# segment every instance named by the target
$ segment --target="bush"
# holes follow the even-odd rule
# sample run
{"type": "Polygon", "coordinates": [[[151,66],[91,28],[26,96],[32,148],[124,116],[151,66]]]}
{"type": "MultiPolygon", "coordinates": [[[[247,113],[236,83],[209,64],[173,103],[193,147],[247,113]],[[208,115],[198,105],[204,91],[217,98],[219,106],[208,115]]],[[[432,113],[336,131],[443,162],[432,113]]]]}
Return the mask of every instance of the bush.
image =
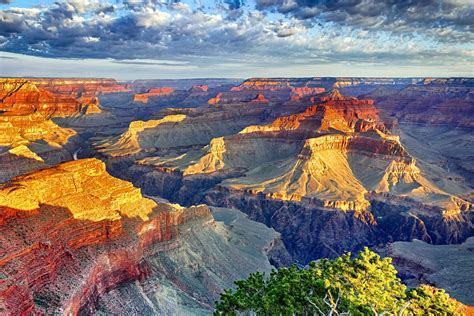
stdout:
{"type": "Polygon", "coordinates": [[[220,301],[216,303],[215,315],[235,315],[239,313],[247,314],[284,315],[376,315],[384,314],[405,315],[461,315],[457,310],[458,304],[443,291],[429,286],[423,285],[417,288],[408,290],[397,276],[397,272],[391,262],[391,258],[383,258],[366,248],[353,259],[349,253],[334,260],[324,259],[318,262],[312,262],[306,270],[295,265],[288,268],[273,269],[268,278],[262,273],[258,272],[251,274],[247,279],[234,282],[237,286],[235,290],[226,289],[220,296],[220,301]]]}

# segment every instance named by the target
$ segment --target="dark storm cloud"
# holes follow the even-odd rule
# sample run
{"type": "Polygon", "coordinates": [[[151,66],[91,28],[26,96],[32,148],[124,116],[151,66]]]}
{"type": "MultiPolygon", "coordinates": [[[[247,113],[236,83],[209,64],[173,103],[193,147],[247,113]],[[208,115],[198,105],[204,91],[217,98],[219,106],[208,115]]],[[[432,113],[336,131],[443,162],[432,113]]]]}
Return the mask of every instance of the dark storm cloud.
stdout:
{"type": "Polygon", "coordinates": [[[448,30],[451,36],[458,35],[451,40],[458,40],[460,35],[466,40],[473,39],[474,23],[474,7],[473,2],[458,0],[337,0],[256,0],[257,8],[261,10],[274,10],[284,14],[288,14],[299,19],[313,19],[320,22],[331,22],[340,25],[378,31],[382,30],[392,32],[409,34],[415,32],[428,34],[438,40],[450,40],[449,36],[441,36],[439,30],[448,30]]]}

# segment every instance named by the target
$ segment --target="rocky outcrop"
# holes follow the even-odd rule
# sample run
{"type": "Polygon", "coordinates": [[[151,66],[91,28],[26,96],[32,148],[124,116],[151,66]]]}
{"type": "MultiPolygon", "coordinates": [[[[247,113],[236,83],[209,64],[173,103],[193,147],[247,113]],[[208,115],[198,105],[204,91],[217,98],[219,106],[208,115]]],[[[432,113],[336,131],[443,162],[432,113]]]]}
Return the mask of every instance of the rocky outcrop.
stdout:
{"type": "MultiPolygon", "coordinates": [[[[435,243],[461,242],[472,233],[472,206],[469,201],[442,190],[425,177],[413,156],[405,149],[398,136],[391,133],[380,118],[374,100],[344,96],[337,88],[314,96],[314,104],[297,114],[278,116],[270,124],[248,125],[237,134],[214,137],[206,147],[180,150],[176,153],[157,154],[140,160],[130,167],[127,177],[145,190],[185,204],[204,202],[219,206],[243,208],[253,219],[263,222],[281,232],[283,240],[295,259],[304,261],[324,256],[341,254],[345,250],[354,250],[361,245],[374,245],[392,240],[409,240],[419,238],[435,243]],[[322,230],[332,231],[331,236],[325,235],[322,230]],[[308,227],[301,224],[308,221],[308,227]]],[[[217,112],[229,107],[238,108],[247,103],[212,108],[217,112]]],[[[110,170],[122,169],[119,164],[110,170]]],[[[180,147],[176,141],[173,148],[180,147]]]]}
{"type": "Polygon", "coordinates": [[[74,98],[87,97],[92,97],[104,94],[115,93],[122,93],[131,91],[123,84],[119,84],[115,79],[97,78],[27,78],[30,82],[43,89],[56,94],[61,94],[70,96],[74,98]]]}
{"type": "Polygon", "coordinates": [[[188,315],[201,314],[209,314],[219,296],[220,289],[234,286],[232,281],[247,277],[252,272],[258,271],[269,273],[271,268],[268,258],[276,264],[273,259],[276,255],[283,260],[283,264],[289,264],[288,255],[282,246],[278,233],[262,224],[253,221],[236,209],[211,208],[212,215],[214,220],[208,218],[198,219],[180,226],[180,232],[179,237],[180,247],[165,252],[161,252],[147,259],[152,271],[149,277],[141,281],[125,284],[101,297],[97,304],[100,311],[110,314],[138,313],[146,315],[152,315],[184,314],[188,315]]]}
{"type": "MultiPolygon", "coordinates": [[[[288,264],[289,256],[279,240],[279,235],[261,224],[251,222],[236,210],[212,210],[204,205],[184,208],[180,206],[143,197],[138,189],[129,183],[110,176],[105,169],[104,163],[95,159],[84,159],[70,162],[15,178],[0,187],[0,313],[6,315],[31,314],[93,314],[100,310],[117,311],[117,307],[124,303],[119,312],[131,309],[155,314],[184,309],[183,305],[178,302],[162,304],[170,297],[159,292],[166,286],[169,293],[178,293],[182,299],[191,301],[189,308],[203,311],[211,309],[223,287],[229,287],[235,279],[243,278],[255,270],[270,272],[270,261],[288,264]],[[118,306],[115,298],[119,287],[130,294],[139,288],[139,295],[132,298],[123,294],[118,306]]],[[[29,155],[21,148],[15,152],[29,155]]]]}
{"type": "Polygon", "coordinates": [[[401,123],[414,123],[435,126],[451,126],[461,128],[471,128],[474,126],[471,118],[474,112],[474,104],[473,100],[474,92],[474,85],[472,79],[448,79],[425,79],[419,84],[406,86],[402,89],[394,90],[380,88],[367,95],[376,100],[383,115],[389,117],[396,117],[401,123]]]}
{"type": "Polygon", "coordinates": [[[303,97],[315,95],[322,93],[326,91],[326,89],[322,87],[294,87],[293,89],[292,87],[292,92],[293,96],[297,96],[301,98],[303,97]]]}
{"type": "Polygon", "coordinates": [[[472,269],[472,251],[474,244],[474,238],[471,237],[461,244],[457,245],[432,245],[419,240],[415,240],[411,242],[397,242],[388,244],[382,252],[386,255],[393,258],[393,262],[403,280],[412,286],[416,286],[422,283],[429,284],[445,289],[451,296],[465,304],[474,305],[474,299],[470,292],[474,281],[468,277],[472,269]]]}
{"type": "Polygon", "coordinates": [[[158,251],[167,250],[177,246],[178,226],[196,217],[210,217],[209,209],[204,206],[185,209],[174,205],[157,203],[141,196],[140,191],[129,183],[109,176],[102,162],[92,159],[65,163],[53,168],[18,177],[0,187],[0,263],[2,274],[0,281],[0,312],[9,314],[30,313],[56,313],[75,314],[81,311],[91,313],[94,309],[95,303],[101,295],[124,282],[146,278],[150,273],[149,267],[144,260],[158,251]]]}
{"type": "Polygon", "coordinates": [[[157,88],[149,89],[147,93],[135,94],[134,97],[133,101],[136,102],[148,103],[149,98],[152,97],[159,97],[168,96],[172,95],[175,91],[173,88],[167,87],[163,87],[161,88],[157,88]]]}
{"type": "Polygon", "coordinates": [[[211,108],[204,108],[179,111],[174,111],[172,115],[168,115],[160,120],[152,120],[147,122],[131,123],[128,131],[119,136],[95,144],[96,148],[102,153],[108,156],[125,156],[140,153],[148,155],[158,152],[162,152],[168,154],[175,149],[182,150],[205,146],[213,138],[236,133],[247,125],[256,124],[266,120],[268,116],[267,110],[265,104],[250,104],[244,107],[232,108],[217,111],[211,108]],[[140,123],[149,127],[140,130],[136,130],[135,126],[140,125],[140,123]],[[239,121],[234,118],[239,116],[239,121]]]}
{"type": "Polygon", "coordinates": [[[207,85],[194,85],[191,89],[191,91],[196,93],[197,92],[208,92],[209,90],[209,86],[207,85]]]}
{"type": "Polygon", "coordinates": [[[125,86],[118,84],[114,79],[83,79],[35,78],[5,78],[1,80],[0,96],[3,93],[10,95],[3,102],[3,107],[10,107],[13,111],[22,115],[26,113],[39,112],[48,116],[61,117],[68,117],[95,113],[99,113],[102,111],[98,97],[105,94],[128,91],[125,86]]]}
{"type": "Polygon", "coordinates": [[[397,240],[408,241],[415,239],[420,239],[430,243],[441,244],[461,243],[473,234],[473,212],[466,212],[456,219],[447,221],[443,218],[442,211],[436,207],[425,207],[422,211],[418,211],[417,207],[397,200],[390,202],[379,200],[371,200],[371,213],[354,211],[342,212],[311,204],[267,198],[262,194],[254,194],[231,190],[220,186],[214,190],[208,190],[203,200],[210,205],[222,205],[241,209],[253,219],[262,222],[280,232],[286,247],[295,260],[304,264],[317,258],[330,257],[335,257],[346,251],[356,251],[365,246],[373,246],[397,240]]]}
{"type": "Polygon", "coordinates": [[[14,147],[20,145],[24,145],[38,141],[44,141],[54,147],[59,147],[67,143],[70,138],[76,134],[75,130],[60,127],[51,120],[45,120],[44,116],[40,114],[31,114],[33,115],[12,116],[0,115],[0,146],[10,146],[14,147]]]}
{"type": "Polygon", "coordinates": [[[212,98],[208,100],[208,104],[211,105],[215,105],[220,103],[221,102],[222,94],[223,93],[219,93],[217,96],[212,98]]]}
{"type": "Polygon", "coordinates": [[[4,116],[7,115],[11,116],[16,115],[30,115],[34,113],[41,114],[44,116],[69,116],[79,114],[81,110],[81,103],[77,101],[72,97],[64,95],[58,95],[39,88],[31,82],[24,79],[0,79],[0,110],[4,116]]]}
{"type": "Polygon", "coordinates": [[[244,81],[241,85],[232,88],[231,91],[257,90],[279,91],[285,89],[291,89],[291,85],[287,82],[278,80],[268,79],[259,80],[258,78],[253,80],[248,80],[244,81]]]}
{"type": "Polygon", "coordinates": [[[251,100],[251,102],[258,103],[268,103],[269,101],[265,96],[263,93],[259,93],[255,98],[251,100]]]}

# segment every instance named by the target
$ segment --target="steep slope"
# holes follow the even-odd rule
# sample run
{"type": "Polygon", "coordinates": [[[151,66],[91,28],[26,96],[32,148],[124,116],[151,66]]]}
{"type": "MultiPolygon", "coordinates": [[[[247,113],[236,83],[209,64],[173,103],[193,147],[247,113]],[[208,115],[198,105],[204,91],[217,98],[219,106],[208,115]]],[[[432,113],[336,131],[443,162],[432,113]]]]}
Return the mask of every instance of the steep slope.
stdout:
{"type": "Polygon", "coordinates": [[[300,113],[277,117],[270,124],[246,126],[237,134],[214,138],[206,147],[183,150],[176,154],[154,155],[138,160],[125,176],[148,192],[161,195],[184,204],[204,201],[212,205],[244,209],[251,217],[281,231],[285,242],[295,259],[304,261],[322,256],[338,255],[344,250],[353,250],[363,244],[375,244],[389,240],[407,240],[417,238],[436,243],[460,242],[472,233],[472,205],[468,199],[446,191],[427,178],[415,159],[402,145],[398,136],[392,134],[379,117],[377,108],[372,100],[361,100],[343,95],[336,89],[314,96],[315,104],[300,113]],[[393,229],[389,222],[396,223],[398,229],[393,229]],[[348,235],[340,236],[342,231],[347,231],[348,235]],[[308,221],[308,225],[301,225],[302,221],[308,221]]]}
{"type": "Polygon", "coordinates": [[[39,87],[31,81],[24,79],[10,79],[0,79],[0,110],[2,114],[10,116],[27,115],[38,113],[46,117],[66,117],[89,113],[95,113],[100,111],[97,99],[90,97],[54,93],[39,87]]]}
{"type": "Polygon", "coordinates": [[[119,136],[104,140],[95,144],[99,152],[107,156],[114,157],[128,156],[136,154],[150,154],[154,152],[169,154],[169,152],[180,151],[180,148],[186,149],[204,146],[213,138],[236,133],[247,125],[259,123],[267,119],[268,114],[264,105],[248,105],[237,108],[230,107],[220,110],[209,108],[204,108],[180,110],[178,109],[172,110],[173,114],[167,115],[157,120],[132,122],[126,132],[119,136]],[[238,121],[234,117],[239,117],[238,121]]]}
{"type": "MultiPolygon", "coordinates": [[[[242,232],[233,232],[224,225],[215,223],[208,207],[204,205],[186,208],[145,198],[141,195],[140,190],[129,183],[110,176],[102,162],[95,159],[85,159],[61,164],[55,167],[17,177],[0,187],[0,314],[60,314],[94,313],[99,307],[98,302],[110,302],[114,294],[106,294],[120,286],[138,287],[144,296],[142,287],[139,283],[167,282],[168,288],[194,300],[194,307],[206,310],[212,307],[213,301],[224,286],[229,286],[234,278],[245,277],[253,268],[268,271],[270,267],[265,250],[271,250],[279,235],[263,227],[253,226],[263,238],[254,246],[241,247],[242,232]],[[242,262],[254,264],[244,268],[228,261],[225,265],[188,267],[200,256],[207,257],[219,248],[223,256],[230,252],[241,257],[242,262]],[[192,283],[200,283],[197,271],[209,276],[202,297],[194,297],[192,283]],[[182,275],[159,272],[169,266],[169,260],[182,264],[182,275]],[[204,248],[194,242],[196,235],[204,242],[213,241],[204,248]],[[225,241],[230,237],[236,240],[236,250],[225,241]],[[162,257],[159,253],[173,250],[170,254],[162,257]]],[[[127,301],[127,308],[138,308],[144,297],[127,301]]],[[[116,311],[118,305],[109,305],[116,311]]]]}
{"type": "Polygon", "coordinates": [[[474,279],[471,272],[474,267],[472,250],[474,246],[474,238],[472,237],[461,244],[457,245],[433,245],[417,240],[410,242],[397,242],[387,245],[384,253],[393,258],[393,262],[403,279],[410,285],[415,286],[421,283],[427,283],[445,289],[452,296],[465,304],[474,305],[474,298],[471,291],[474,285],[474,279]]]}
{"type": "MultiPolygon", "coordinates": [[[[5,181],[24,172],[35,170],[41,167],[47,167],[63,161],[71,159],[79,138],[78,134],[74,129],[58,126],[57,119],[70,120],[102,112],[99,101],[92,93],[80,92],[71,87],[78,83],[74,80],[44,79],[0,78],[0,147],[5,147],[0,150],[0,181],[5,181]],[[17,151],[15,148],[22,148],[21,152],[25,152],[24,146],[28,146],[27,150],[31,152],[42,160],[41,164],[36,160],[25,156],[12,154],[9,150],[17,151]]],[[[80,84],[84,84],[89,80],[83,79],[80,84]]]]}
{"type": "Polygon", "coordinates": [[[75,98],[86,97],[92,97],[104,94],[129,92],[130,90],[125,85],[118,83],[115,79],[99,78],[26,78],[37,86],[53,93],[68,95],[75,98]]]}
{"type": "Polygon", "coordinates": [[[271,267],[268,261],[268,257],[273,257],[277,251],[282,258],[281,242],[277,233],[264,225],[253,221],[237,210],[217,208],[210,208],[215,221],[204,218],[180,226],[180,247],[161,252],[152,257],[148,261],[153,272],[148,278],[142,281],[127,284],[111,291],[101,297],[97,304],[99,310],[114,314],[136,313],[145,314],[209,314],[214,302],[218,298],[220,289],[234,286],[233,281],[248,276],[250,272],[259,271],[269,273],[271,267]]]}

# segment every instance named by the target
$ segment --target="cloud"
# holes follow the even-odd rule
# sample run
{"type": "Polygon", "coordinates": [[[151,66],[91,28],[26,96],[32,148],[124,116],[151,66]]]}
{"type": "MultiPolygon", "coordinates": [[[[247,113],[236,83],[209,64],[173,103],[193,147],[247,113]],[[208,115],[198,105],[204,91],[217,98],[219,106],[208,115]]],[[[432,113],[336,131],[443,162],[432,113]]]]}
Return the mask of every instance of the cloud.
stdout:
{"type": "Polygon", "coordinates": [[[248,1],[220,0],[211,5],[202,5],[199,1],[151,0],[67,0],[55,2],[49,5],[30,8],[7,8],[0,11],[0,51],[53,58],[114,59],[118,64],[167,66],[188,65],[201,69],[212,68],[219,69],[220,65],[243,65],[252,69],[264,69],[283,65],[288,66],[337,64],[352,65],[460,65],[473,62],[471,41],[465,41],[471,35],[472,13],[463,3],[454,0],[442,2],[441,8],[435,7],[434,0],[412,0],[403,5],[394,0],[377,1],[373,0],[266,0],[248,1]],[[423,29],[421,25],[434,25],[428,29],[423,29]],[[438,17],[439,21],[435,22],[433,17],[438,17]]]}
{"type": "Polygon", "coordinates": [[[384,31],[408,35],[415,33],[423,34],[430,37],[434,40],[455,42],[460,40],[469,41],[474,40],[474,6],[472,0],[412,0],[408,1],[388,0],[256,0],[256,7],[261,10],[268,11],[274,11],[303,20],[312,20],[317,23],[333,23],[337,25],[374,31],[384,31]]]}

